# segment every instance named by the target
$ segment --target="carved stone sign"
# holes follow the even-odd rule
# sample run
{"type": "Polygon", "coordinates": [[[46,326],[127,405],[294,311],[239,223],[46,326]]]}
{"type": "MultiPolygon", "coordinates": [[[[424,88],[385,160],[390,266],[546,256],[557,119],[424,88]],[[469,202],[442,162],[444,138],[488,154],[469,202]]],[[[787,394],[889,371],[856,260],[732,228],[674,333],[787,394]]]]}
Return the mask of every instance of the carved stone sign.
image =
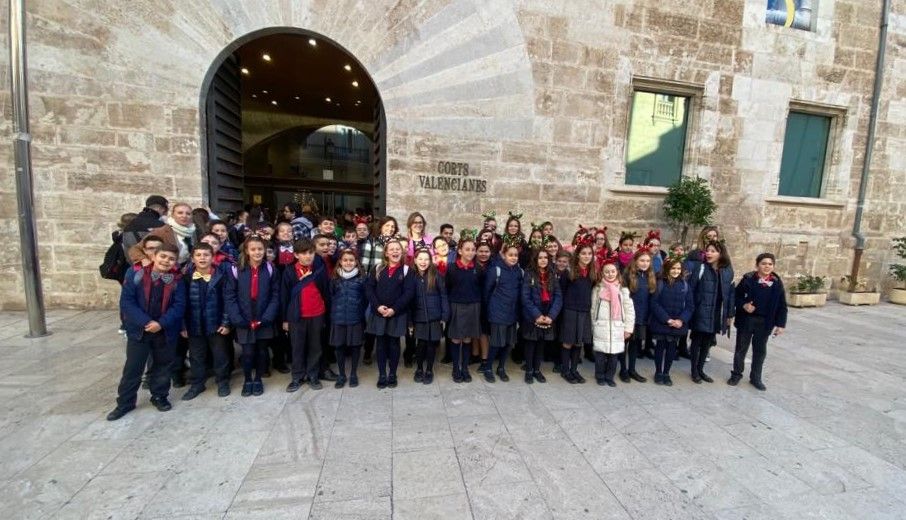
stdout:
{"type": "Polygon", "coordinates": [[[487,187],[486,180],[478,178],[470,177],[469,168],[469,164],[465,163],[446,161],[438,161],[436,169],[436,174],[428,175],[419,175],[419,182],[421,187],[425,189],[433,189],[447,191],[469,191],[481,193],[487,191],[487,187]]]}

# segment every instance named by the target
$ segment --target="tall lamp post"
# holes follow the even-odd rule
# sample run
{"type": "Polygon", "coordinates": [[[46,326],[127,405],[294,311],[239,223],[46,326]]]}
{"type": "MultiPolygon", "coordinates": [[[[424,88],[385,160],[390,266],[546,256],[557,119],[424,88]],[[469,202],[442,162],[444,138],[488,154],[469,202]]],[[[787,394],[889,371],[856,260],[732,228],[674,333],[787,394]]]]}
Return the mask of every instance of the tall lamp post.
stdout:
{"type": "Polygon", "coordinates": [[[25,44],[25,15],[24,0],[9,0],[9,53],[12,108],[14,154],[21,256],[24,279],[24,285],[29,331],[26,337],[39,337],[48,335],[46,324],[39,258],[37,250],[37,237],[34,210],[33,178],[31,166],[31,136],[29,127],[27,80],[27,68],[25,44]]]}

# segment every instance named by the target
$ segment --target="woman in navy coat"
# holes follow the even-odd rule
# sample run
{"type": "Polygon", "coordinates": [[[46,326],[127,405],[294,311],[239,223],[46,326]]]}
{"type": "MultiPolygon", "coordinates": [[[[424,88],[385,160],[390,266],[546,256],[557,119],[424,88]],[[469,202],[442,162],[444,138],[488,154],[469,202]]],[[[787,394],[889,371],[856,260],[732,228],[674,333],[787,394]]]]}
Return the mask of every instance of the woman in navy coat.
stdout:
{"type": "Polygon", "coordinates": [[[720,242],[713,241],[708,243],[704,250],[704,261],[690,263],[689,283],[692,288],[695,307],[690,325],[691,333],[690,358],[692,380],[699,385],[703,380],[710,383],[714,380],[702,371],[711,346],[716,342],[716,334],[729,334],[729,330],[735,310],[734,286],[733,282],[734,274],[724,245],[720,242]]]}
{"type": "Polygon", "coordinates": [[[245,379],[242,392],[243,396],[263,394],[262,376],[268,367],[268,342],[275,336],[275,323],[278,315],[279,303],[279,281],[276,277],[273,265],[265,260],[266,244],[260,237],[250,237],[243,242],[239,265],[232,273],[236,283],[226,284],[225,299],[230,322],[235,326],[237,342],[242,346],[241,363],[245,379]]]}

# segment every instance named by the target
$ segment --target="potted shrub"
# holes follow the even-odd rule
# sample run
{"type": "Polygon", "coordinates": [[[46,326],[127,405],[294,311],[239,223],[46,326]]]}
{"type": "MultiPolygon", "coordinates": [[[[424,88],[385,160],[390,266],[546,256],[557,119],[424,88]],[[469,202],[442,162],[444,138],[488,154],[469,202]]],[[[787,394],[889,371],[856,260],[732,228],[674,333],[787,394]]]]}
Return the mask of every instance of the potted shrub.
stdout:
{"type": "Polygon", "coordinates": [[[796,283],[790,287],[790,296],[788,301],[788,305],[794,307],[821,307],[826,304],[827,296],[827,292],[825,291],[826,281],[824,277],[810,275],[796,274],[796,283]]]}
{"type": "Polygon", "coordinates": [[[879,303],[880,299],[880,292],[875,291],[874,287],[870,287],[866,279],[861,276],[854,280],[848,274],[840,279],[842,286],[838,291],[838,298],[841,303],[854,306],[863,305],[874,305],[879,303]]]}
{"type": "Polygon", "coordinates": [[[681,244],[686,244],[688,233],[691,227],[698,227],[710,224],[711,218],[718,207],[714,201],[707,179],[693,177],[683,177],[678,181],[668,188],[668,193],[664,200],[663,205],[666,218],[679,236],[681,244]]]}
{"type": "MultiPolygon", "coordinates": [[[[897,287],[892,289],[889,298],[890,302],[902,305],[906,305],[906,265],[902,264],[891,264],[889,268],[890,275],[897,281],[897,287]]],[[[906,237],[894,238],[894,248],[899,258],[906,260],[906,237]]]]}

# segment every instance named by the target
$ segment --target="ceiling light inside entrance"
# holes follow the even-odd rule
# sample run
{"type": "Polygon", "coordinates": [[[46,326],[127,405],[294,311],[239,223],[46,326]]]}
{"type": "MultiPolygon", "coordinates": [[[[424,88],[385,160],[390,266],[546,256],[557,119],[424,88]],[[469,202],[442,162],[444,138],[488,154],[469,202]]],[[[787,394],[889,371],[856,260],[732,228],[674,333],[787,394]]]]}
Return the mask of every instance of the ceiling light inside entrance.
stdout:
{"type": "Polygon", "coordinates": [[[249,75],[250,72],[248,68],[244,68],[244,66],[241,70],[241,73],[245,75],[249,75]]]}
{"type": "Polygon", "coordinates": [[[272,105],[276,106],[278,104],[276,100],[272,100],[271,103],[272,105]]]}
{"type": "Polygon", "coordinates": [[[352,84],[353,87],[358,87],[359,85],[358,81],[353,81],[352,84]]]}
{"type": "Polygon", "coordinates": [[[351,65],[347,64],[344,67],[345,70],[347,71],[351,71],[351,65]]]}
{"type": "Polygon", "coordinates": [[[295,96],[294,98],[295,100],[299,100],[300,98],[300,96],[295,96]]]}
{"type": "Polygon", "coordinates": [[[263,54],[262,55],[262,59],[265,61],[269,62],[271,61],[271,57],[269,54],[265,53],[263,54]]]}
{"type": "Polygon", "coordinates": [[[332,101],[330,97],[326,97],[328,98],[325,98],[325,101],[329,103],[332,101]]]}
{"type": "Polygon", "coordinates": [[[318,45],[317,44],[317,41],[314,39],[312,38],[308,40],[309,45],[314,46],[318,45]]]}

